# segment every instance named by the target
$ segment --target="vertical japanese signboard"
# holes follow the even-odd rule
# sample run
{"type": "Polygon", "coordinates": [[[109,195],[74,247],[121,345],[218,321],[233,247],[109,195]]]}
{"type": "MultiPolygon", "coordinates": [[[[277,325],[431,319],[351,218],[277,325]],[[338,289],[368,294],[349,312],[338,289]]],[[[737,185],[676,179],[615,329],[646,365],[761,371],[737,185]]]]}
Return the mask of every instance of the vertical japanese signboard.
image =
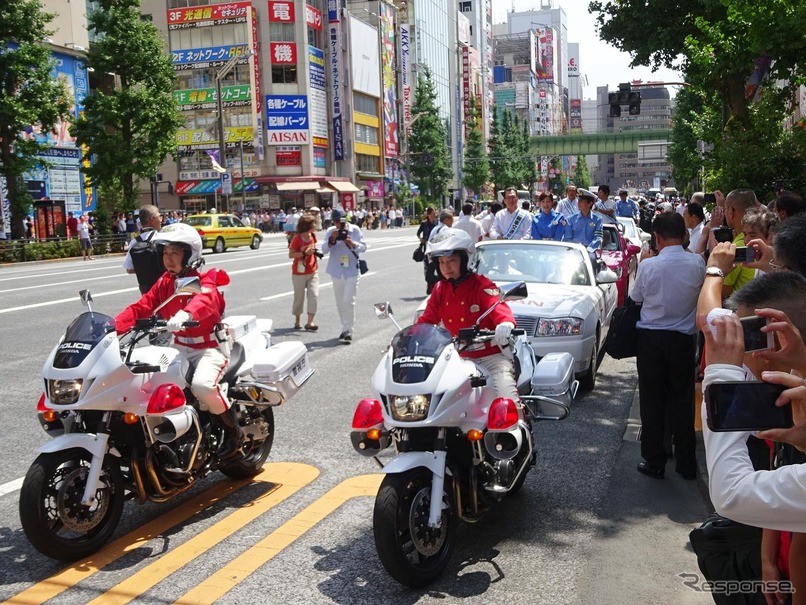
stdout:
{"type": "Polygon", "coordinates": [[[327,102],[325,60],[324,51],[313,46],[308,46],[308,58],[310,78],[309,113],[312,140],[315,146],[326,147],[328,142],[327,102]]]}
{"type": "Polygon", "coordinates": [[[382,43],[381,52],[382,78],[382,89],[384,128],[384,156],[389,157],[397,157],[399,135],[398,131],[396,73],[396,40],[394,24],[394,9],[382,2],[379,6],[380,12],[379,24],[382,43]]]}
{"type": "Polygon", "coordinates": [[[411,25],[407,24],[401,24],[399,28],[400,46],[400,77],[402,92],[402,107],[404,128],[408,126],[411,121],[411,108],[413,100],[413,85],[411,69],[411,46],[410,41],[411,29],[411,25]]]}
{"type": "Polygon", "coordinates": [[[339,16],[340,5],[339,0],[328,0],[328,46],[331,98],[331,118],[332,124],[334,160],[340,161],[345,159],[343,120],[343,109],[341,51],[341,36],[339,16]]]}

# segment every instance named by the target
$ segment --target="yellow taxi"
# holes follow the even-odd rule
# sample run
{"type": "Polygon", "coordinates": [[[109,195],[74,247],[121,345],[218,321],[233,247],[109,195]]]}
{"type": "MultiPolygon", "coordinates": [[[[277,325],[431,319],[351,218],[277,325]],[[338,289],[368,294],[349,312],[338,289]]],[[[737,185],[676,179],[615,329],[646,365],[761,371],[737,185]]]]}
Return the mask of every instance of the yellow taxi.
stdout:
{"type": "Polygon", "coordinates": [[[185,222],[196,229],[201,237],[204,248],[211,248],[214,253],[221,253],[230,247],[249,246],[254,250],[258,249],[263,239],[263,235],[260,230],[252,227],[245,226],[238,217],[230,214],[199,214],[186,217],[185,222]]]}

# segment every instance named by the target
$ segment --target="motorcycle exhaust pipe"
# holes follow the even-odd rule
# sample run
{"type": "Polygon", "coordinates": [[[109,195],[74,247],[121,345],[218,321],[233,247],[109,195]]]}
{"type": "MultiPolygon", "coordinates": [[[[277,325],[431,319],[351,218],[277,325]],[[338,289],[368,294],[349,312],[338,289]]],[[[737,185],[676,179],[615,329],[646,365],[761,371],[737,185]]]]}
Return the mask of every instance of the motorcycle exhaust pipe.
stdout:
{"type": "Polygon", "coordinates": [[[520,426],[517,425],[508,431],[487,431],[484,437],[484,445],[489,455],[496,460],[508,460],[517,455],[521,448],[522,444],[522,432],[520,426]]]}
{"type": "Polygon", "coordinates": [[[192,427],[195,411],[191,408],[187,406],[175,411],[160,417],[148,417],[147,422],[154,440],[160,443],[170,443],[185,434],[192,427]]]}

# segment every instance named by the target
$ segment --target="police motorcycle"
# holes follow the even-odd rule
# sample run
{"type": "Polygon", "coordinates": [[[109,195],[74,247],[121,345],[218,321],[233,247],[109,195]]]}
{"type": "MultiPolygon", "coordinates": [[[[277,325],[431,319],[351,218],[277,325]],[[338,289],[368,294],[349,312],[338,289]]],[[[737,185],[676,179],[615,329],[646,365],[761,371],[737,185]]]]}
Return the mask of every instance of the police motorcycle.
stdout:
{"type": "Polygon", "coordinates": [[[567,353],[551,353],[535,364],[535,355],[522,330],[513,330],[508,349],[514,348],[519,401],[497,397],[484,368],[458,354],[463,348],[492,340],[495,333],[477,326],[500,302],[525,298],[527,293],[524,281],[502,286],[498,301],[480,317],[475,326],[461,330],[456,339],[442,327],[421,323],[401,329],[388,302],[374,305],[378,318],[390,318],[398,330],[372,377],[371,386],[375,396],[359,401],[352,422],[351,441],[358,454],[375,459],[385,475],[374,504],[373,531],[378,556],[388,573],[401,584],[417,588],[428,584],[440,575],[449,562],[454,546],[455,533],[458,522],[475,523],[504,496],[518,492],[537,457],[535,423],[541,420],[563,420],[579,387],[573,373],[573,357],[567,353]],[[393,458],[384,464],[377,455],[391,446],[393,458]]]}
{"type": "MultiPolygon", "coordinates": [[[[36,407],[39,421],[52,440],[41,446],[23,481],[19,502],[22,526],[29,541],[41,553],[51,558],[70,561],[90,555],[110,539],[120,520],[125,500],[164,503],[191,488],[199,479],[216,470],[232,478],[248,478],[259,472],[271,450],[275,432],[273,408],[290,399],[312,374],[303,342],[271,343],[271,320],[247,316],[229,316],[219,325],[215,335],[229,350],[230,361],[220,380],[221,393],[235,410],[242,437],[239,455],[221,459],[217,453],[224,439],[224,428],[198,405],[189,388],[188,363],[176,348],[147,344],[166,331],[166,321],[156,316],[139,320],[128,333],[117,337],[114,318],[92,310],[92,296],[85,290],[80,293],[87,310],[74,319],[50,354],[42,370],[44,389],[36,407]]],[[[174,293],[162,306],[176,297],[197,295],[202,290],[199,277],[177,278],[174,293]]],[[[218,270],[217,285],[227,285],[230,277],[218,270]]],[[[190,328],[199,323],[188,321],[183,325],[190,328]]]]}

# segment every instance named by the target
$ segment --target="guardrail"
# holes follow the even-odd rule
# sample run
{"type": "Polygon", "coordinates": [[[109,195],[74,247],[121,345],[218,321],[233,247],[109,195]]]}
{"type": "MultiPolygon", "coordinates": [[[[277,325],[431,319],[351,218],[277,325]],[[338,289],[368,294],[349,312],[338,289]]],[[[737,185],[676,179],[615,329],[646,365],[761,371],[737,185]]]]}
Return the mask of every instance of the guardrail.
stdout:
{"type": "MultiPolygon", "coordinates": [[[[70,239],[57,237],[37,240],[0,240],[0,263],[9,263],[79,257],[82,253],[79,240],[75,238],[70,239]]],[[[96,235],[92,238],[93,246],[93,255],[99,255],[125,252],[125,246],[131,234],[119,235],[120,234],[96,235]]]]}

